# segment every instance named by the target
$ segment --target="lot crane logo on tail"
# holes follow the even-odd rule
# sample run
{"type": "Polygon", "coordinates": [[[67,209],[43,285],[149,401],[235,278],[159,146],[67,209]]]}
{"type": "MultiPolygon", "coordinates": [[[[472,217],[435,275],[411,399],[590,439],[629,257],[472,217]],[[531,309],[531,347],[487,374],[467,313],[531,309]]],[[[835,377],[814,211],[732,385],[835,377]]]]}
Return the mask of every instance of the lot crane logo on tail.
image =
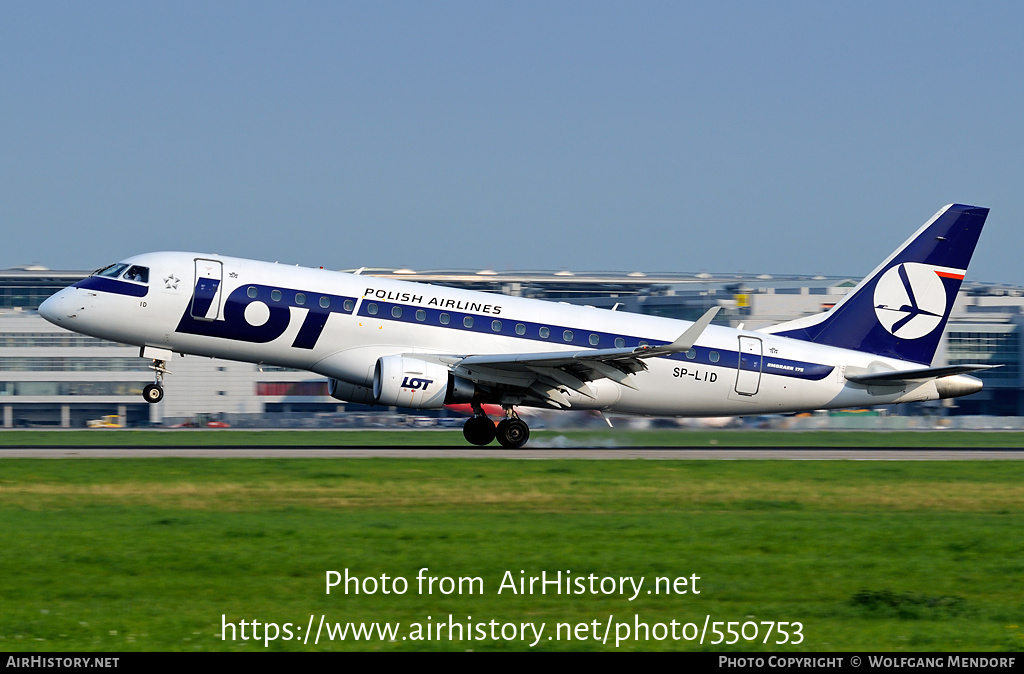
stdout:
{"type": "Polygon", "coordinates": [[[905,263],[893,267],[886,271],[877,282],[874,292],[875,313],[880,323],[891,334],[902,339],[917,339],[928,335],[942,324],[947,307],[947,296],[942,277],[962,279],[964,273],[951,270],[940,270],[928,265],[917,263],[905,263]]]}

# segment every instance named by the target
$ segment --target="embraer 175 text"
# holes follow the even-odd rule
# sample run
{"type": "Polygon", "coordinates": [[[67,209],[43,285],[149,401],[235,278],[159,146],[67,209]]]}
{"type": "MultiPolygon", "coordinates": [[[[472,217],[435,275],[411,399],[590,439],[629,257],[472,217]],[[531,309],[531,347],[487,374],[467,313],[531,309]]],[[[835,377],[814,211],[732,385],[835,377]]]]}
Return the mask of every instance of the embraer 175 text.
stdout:
{"type": "Polygon", "coordinates": [[[710,324],[717,306],[692,322],[226,257],[182,252],[141,254],[105,268],[46,299],[38,310],[48,321],[75,332],[139,346],[141,357],[153,360],[156,379],[142,393],[151,404],[162,400],[165,365],[175,352],[309,370],[328,378],[330,395],[342,401],[424,409],[469,402],[476,414],[465,423],[464,435],[471,444],[487,445],[496,438],[506,447],[521,447],[530,431],[514,410],[516,406],[589,410],[660,416],[729,416],[866,406],[957,397],[981,390],[982,382],[964,373],[985,369],[985,365],[930,366],[989,209],[951,204],[942,209],[830,311],[753,332],[710,324]],[[496,424],[483,412],[483,404],[501,405],[506,415],[496,424]]]}

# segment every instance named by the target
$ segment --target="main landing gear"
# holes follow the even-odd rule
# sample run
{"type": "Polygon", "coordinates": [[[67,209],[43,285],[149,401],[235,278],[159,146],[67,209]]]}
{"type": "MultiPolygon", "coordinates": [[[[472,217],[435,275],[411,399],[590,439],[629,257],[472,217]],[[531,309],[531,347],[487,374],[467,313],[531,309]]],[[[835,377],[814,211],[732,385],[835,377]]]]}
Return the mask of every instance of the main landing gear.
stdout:
{"type": "Polygon", "coordinates": [[[496,438],[503,447],[517,449],[523,446],[529,438],[529,429],[527,424],[519,418],[511,406],[503,406],[506,417],[496,424],[488,418],[479,404],[473,404],[474,416],[467,420],[464,426],[464,436],[469,443],[480,446],[488,445],[496,438]]]}
{"type": "Polygon", "coordinates": [[[169,373],[165,366],[167,361],[154,359],[149,368],[155,371],[155,379],[154,383],[144,386],[142,394],[146,402],[151,404],[160,402],[164,396],[164,389],[162,384],[164,375],[169,373]]]}

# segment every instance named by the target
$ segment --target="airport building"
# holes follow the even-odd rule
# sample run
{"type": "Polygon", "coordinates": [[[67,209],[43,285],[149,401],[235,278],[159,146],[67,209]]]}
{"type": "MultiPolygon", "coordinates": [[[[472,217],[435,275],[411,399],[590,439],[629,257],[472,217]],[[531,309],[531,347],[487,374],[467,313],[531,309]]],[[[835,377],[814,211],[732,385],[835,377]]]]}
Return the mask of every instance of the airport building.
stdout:
{"type": "MultiPolygon", "coordinates": [[[[86,276],[87,272],[26,268],[0,271],[0,406],[3,427],[29,426],[78,427],[103,419],[133,425],[190,423],[224,419],[235,425],[328,425],[344,422],[339,412],[368,409],[329,398],[324,379],[307,372],[190,356],[176,356],[169,364],[165,398],[155,406],[142,401],[141,390],[154,379],[147,360],[139,357],[139,348],[69,333],[43,320],[35,310],[46,297],[86,276]]],[[[676,318],[693,320],[713,305],[724,307],[714,322],[753,329],[820,312],[838,302],[860,279],[818,276],[778,276],[743,274],[512,272],[450,270],[364,269],[362,274],[676,318]]],[[[1024,288],[964,282],[934,364],[984,363],[1003,366],[979,374],[986,384],[983,391],[941,408],[940,414],[1024,416],[1024,288]]],[[[900,413],[912,413],[921,406],[903,406],[900,413]]]]}

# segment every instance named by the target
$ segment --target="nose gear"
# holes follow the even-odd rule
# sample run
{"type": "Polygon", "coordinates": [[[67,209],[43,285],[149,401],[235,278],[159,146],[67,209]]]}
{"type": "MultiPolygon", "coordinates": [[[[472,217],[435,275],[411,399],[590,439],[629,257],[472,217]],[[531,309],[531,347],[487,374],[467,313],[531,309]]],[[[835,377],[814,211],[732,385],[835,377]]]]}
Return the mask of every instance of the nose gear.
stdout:
{"type": "Polygon", "coordinates": [[[143,389],[142,393],[144,400],[148,403],[152,404],[160,402],[164,396],[163,380],[164,374],[170,374],[170,371],[165,368],[166,361],[155,358],[149,366],[155,373],[155,379],[154,383],[146,385],[143,389]]]}

